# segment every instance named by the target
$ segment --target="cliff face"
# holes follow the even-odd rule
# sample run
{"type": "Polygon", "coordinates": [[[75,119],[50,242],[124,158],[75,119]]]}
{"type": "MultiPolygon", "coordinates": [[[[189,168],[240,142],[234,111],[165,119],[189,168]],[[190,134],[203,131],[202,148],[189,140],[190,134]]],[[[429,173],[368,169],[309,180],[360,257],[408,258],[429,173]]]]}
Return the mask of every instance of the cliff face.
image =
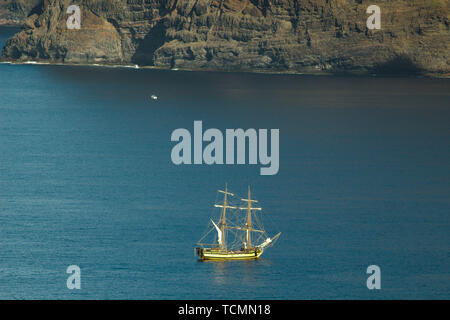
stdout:
{"type": "Polygon", "coordinates": [[[41,4],[41,0],[0,0],[0,25],[13,25],[15,26],[20,25],[21,21],[25,18],[35,9],[41,4]]]}
{"type": "Polygon", "coordinates": [[[438,73],[450,73],[450,49],[449,2],[445,0],[376,0],[381,9],[381,30],[368,30],[366,26],[366,9],[373,1],[357,0],[139,0],[45,0],[44,8],[40,14],[33,14],[25,20],[25,29],[7,42],[2,54],[6,60],[44,60],[52,62],[79,63],[130,64],[149,65],[170,68],[229,70],[250,70],[312,72],[327,72],[388,70],[393,66],[407,71],[416,70],[438,73]],[[80,30],[68,30],[66,26],[68,5],[80,5],[82,18],[80,30]]]}

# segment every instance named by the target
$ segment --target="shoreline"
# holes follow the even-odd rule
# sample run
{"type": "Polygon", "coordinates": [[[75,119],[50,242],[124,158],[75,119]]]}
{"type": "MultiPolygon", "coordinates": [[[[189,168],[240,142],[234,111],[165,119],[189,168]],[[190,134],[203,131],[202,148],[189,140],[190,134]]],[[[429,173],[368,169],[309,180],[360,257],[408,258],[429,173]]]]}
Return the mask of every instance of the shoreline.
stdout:
{"type": "Polygon", "coordinates": [[[12,20],[0,19],[0,27],[11,28],[20,28],[22,25],[22,21],[16,20],[12,20]]]}
{"type": "Polygon", "coordinates": [[[362,71],[329,72],[319,71],[309,72],[283,71],[257,70],[228,70],[200,68],[201,69],[181,68],[172,68],[153,66],[140,66],[136,64],[109,64],[87,63],[74,63],[54,62],[29,60],[25,61],[21,61],[2,59],[0,55],[0,64],[21,65],[37,65],[60,66],[87,67],[110,68],[119,68],[141,70],[181,71],[186,72],[207,72],[230,73],[262,74],[267,75],[285,75],[298,76],[305,75],[310,76],[361,77],[384,77],[395,78],[399,77],[416,78],[445,79],[450,79],[450,73],[445,74],[437,73],[407,73],[395,74],[362,72],[362,71]]]}

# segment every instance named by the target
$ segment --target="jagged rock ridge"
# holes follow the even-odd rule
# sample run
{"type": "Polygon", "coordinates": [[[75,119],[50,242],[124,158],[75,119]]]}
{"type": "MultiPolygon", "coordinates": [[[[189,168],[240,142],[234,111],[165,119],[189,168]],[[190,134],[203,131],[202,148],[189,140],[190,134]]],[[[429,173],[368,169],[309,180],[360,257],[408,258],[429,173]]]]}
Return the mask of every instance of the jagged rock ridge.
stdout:
{"type": "Polygon", "coordinates": [[[16,26],[20,25],[21,21],[25,18],[43,2],[40,0],[0,0],[0,25],[5,25],[16,26]]]}

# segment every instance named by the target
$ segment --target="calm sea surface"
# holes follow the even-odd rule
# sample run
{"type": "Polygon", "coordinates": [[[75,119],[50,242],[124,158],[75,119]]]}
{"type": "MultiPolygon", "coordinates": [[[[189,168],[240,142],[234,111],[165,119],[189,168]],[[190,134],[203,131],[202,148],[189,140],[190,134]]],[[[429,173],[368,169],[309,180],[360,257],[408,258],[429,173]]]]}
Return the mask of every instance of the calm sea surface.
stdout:
{"type": "MultiPolygon", "coordinates": [[[[450,81],[419,78],[336,77],[162,71],[115,68],[0,64],[0,298],[92,299],[325,299],[450,298],[450,81]],[[268,232],[283,232],[275,247],[267,249],[260,261],[238,262],[198,262],[194,256],[194,247],[206,228],[218,190],[226,181],[234,192],[244,195],[249,184],[265,210],[268,232]],[[171,132],[178,127],[192,129],[194,120],[202,120],[204,128],[280,128],[280,172],[274,176],[259,176],[259,166],[174,166],[171,161],[171,132]],[[366,286],[366,268],[372,264],[381,266],[382,289],[370,291],[366,286]],[[66,267],[74,264],[81,267],[82,289],[70,291],[66,286],[66,267]],[[150,99],[152,94],[159,95],[157,102],[150,99]]],[[[13,32],[9,29],[0,29],[0,47],[13,32]]]]}

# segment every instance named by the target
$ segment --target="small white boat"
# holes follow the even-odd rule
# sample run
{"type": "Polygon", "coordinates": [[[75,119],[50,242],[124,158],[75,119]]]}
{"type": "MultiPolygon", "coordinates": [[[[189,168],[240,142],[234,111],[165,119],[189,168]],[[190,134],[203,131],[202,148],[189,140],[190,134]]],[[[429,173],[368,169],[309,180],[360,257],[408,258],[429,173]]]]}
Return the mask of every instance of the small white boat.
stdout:
{"type": "Polygon", "coordinates": [[[154,94],[152,94],[150,98],[153,100],[158,100],[158,97],[154,94]]]}

